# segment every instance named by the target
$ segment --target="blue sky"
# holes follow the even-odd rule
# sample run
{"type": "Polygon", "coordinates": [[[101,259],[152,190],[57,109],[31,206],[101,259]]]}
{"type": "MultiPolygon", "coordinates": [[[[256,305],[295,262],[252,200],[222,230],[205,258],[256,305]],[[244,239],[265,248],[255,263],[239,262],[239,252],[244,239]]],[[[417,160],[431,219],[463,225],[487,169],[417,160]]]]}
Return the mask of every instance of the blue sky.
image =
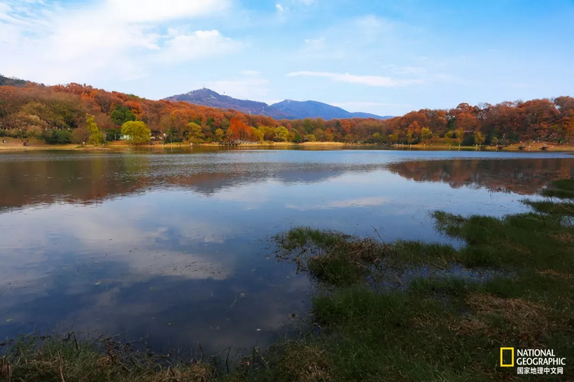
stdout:
{"type": "Polygon", "coordinates": [[[234,97],[271,103],[285,99],[316,100],[340,106],[351,111],[363,111],[386,115],[398,115],[423,108],[451,108],[462,102],[476,103],[574,95],[574,0],[393,1],[371,0],[286,0],[266,1],[244,0],[104,0],[96,1],[0,0],[0,73],[48,84],[76,82],[157,99],[193,90],[204,86],[234,97]]]}

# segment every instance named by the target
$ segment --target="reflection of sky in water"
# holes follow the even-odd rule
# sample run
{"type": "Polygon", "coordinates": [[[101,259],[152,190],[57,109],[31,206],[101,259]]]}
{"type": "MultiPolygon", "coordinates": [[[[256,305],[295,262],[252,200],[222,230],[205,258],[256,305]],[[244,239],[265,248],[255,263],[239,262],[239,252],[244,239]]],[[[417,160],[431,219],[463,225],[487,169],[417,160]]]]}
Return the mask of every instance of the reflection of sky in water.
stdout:
{"type": "MultiPolygon", "coordinates": [[[[358,151],[230,151],[193,155],[103,154],[99,155],[41,154],[11,154],[0,158],[0,170],[6,177],[0,181],[0,232],[0,338],[34,330],[71,330],[117,334],[130,340],[148,336],[152,345],[190,348],[199,341],[213,352],[231,345],[235,347],[264,346],[291,322],[290,313],[304,314],[309,306],[310,285],[304,275],[295,275],[290,264],[277,264],[268,237],[298,225],[340,230],[353,234],[374,236],[378,234],[386,240],[413,239],[440,241],[448,240],[435,232],[428,212],[438,209],[461,214],[479,213],[499,216],[527,209],[518,202],[524,197],[513,193],[490,192],[487,188],[468,187],[452,188],[447,182],[414,182],[409,174],[426,170],[394,168],[390,173],[384,166],[390,162],[458,157],[521,158],[531,161],[562,161],[570,172],[572,160],[563,155],[544,156],[472,152],[437,153],[358,151]],[[68,204],[62,196],[63,190],[81,204],[68,204]]],[[[483,182],[499,167],[478,167],[483,182]]]]}

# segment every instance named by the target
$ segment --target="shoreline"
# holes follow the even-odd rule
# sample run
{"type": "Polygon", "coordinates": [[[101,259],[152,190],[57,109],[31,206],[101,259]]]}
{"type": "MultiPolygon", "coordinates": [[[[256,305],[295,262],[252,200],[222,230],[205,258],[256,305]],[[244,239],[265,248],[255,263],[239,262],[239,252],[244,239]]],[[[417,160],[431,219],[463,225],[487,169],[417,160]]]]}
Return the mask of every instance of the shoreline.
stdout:
{"type": "Polygon", "coordinates": [[[156,150],[171,148],[216,148],[237,149],[246,148],[251,149],[256,148],[267,149],[282,148],[280,149],[298,148],[325,149],[356,148],[365,147],[384,150],[406,150],[429,151],[489,151],[512,152],[574,152],[574,145],[549,145],[538,143],[526,147],[519,144],[515,144],[500,148],[496,146],[453,146],[442,144],[435,144],[427,145],[417,144],[413,145],[401,144],[386,145],[370,143],[318,142],[306,142],[302,143],[284,142],[247,143],[239,145],[222,145],[218,143],[200,143],[194,144],[182,143],[132,145],[123,141],[109,142],[101,146],[70,144],[57,144],[51,145],[39,140],[33,140],[26,146],[16,139],[8,138],[6,143],[0,143],[0,152],[41,151],[120,151],[145,148],[156,150]]]}

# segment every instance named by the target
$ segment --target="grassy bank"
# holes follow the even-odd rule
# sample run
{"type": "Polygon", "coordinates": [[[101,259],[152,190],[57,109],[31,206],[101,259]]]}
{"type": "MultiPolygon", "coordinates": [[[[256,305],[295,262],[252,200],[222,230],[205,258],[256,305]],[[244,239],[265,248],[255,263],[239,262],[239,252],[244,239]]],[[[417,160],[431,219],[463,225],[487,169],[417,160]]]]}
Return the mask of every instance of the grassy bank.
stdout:
{"type": "Polygon", "coordinates": [[[574,145],[568,144],[562,145],[542,143],[523,144],[517,143],[502,147],[489,145],[479,146],[465,146],[449,145],[441,143],[422,144],[409,145],[403,144],[393,145],[391,146],[404,149],[408,149],[406,148],[421,150],[447,150],[451,151],[460,150],[472,150],[495,151],[507,151],[516,152],[520,151],[529,152],[540,152],[544,151],[561,152],[574,152],[574,145]]]}
{"type": "MultiPolygon", "coordinates": [[[[542,152],[542,146],[547,148],[543,151],[564,152],[574,152],[574,145],[546,145],[542,143],[538,143],[523,147],[519,144],[510,145],[500,149],[496,146],[452,146],[440,143],[408,145],[404,144],[386,145],[349,143],[341,142],[305,142],[301,143],[285,142],[254,142],[252,143],[244,143],[239,146],[225,146],[218,143],[208,143],[194,144],[195,147],[219,148],[223,147],[244,148],[259,148],[263,149],[278,148],[284,149],[301,147],[313,149],[328,149],[348,147],[376,147],[395,149],[406,149],[436,151],[478,150],[489,151],[507,151],[542,152]]],[[[9,138],[3,138],[7,143],[0,143],[0,152],[5,151],[57,150],[76,151],[94,151],[127,150],[135,147],[126,141],[112,141],[100,146],[71,144],[49,144],[39,139],[30,139],[26,147],[19,139],[9,138]]],[[[157,141],[154,145],[146,144],[138,146],[158,150],[166,148],[188,148],[193,146],[188,142],[180,142],[163,144],[157,141]]]]}
{"type": "MultiPolygon", "coordinates": [[[[48,144],[41,140],[33,139],[30,140],[25,147],[20,140],[12,138],[3,138],[6,142],[0,144],[0,151],[22,151],[45,150],[85,151],[87,150],[92,151],[127,150],[137,147],[143,147],[157,150],[161,150],[167,148],[188,148],[193,146],[189,143],[185,142],[169,143],[164,144],[160,143],[150,144],[135,146],[126,141],[119,141],[107,142],[106,144],[95,146],[86,144],[84,146],[76,144],[48,144]]],[[[230,146],[237,148],[285,148],[296,147],[319,148],[329,148],[349,146],[361,146],[357,144],[351,144],[340,142],[307,142],[303,143],[281,142],[263,142],[261,143],[248,143],[237,146],[230,146]]],[[[215,143],[193,144],[194,147],[208,147],[213,148],[228,147],[215,143]]]]}
{"type": "Polygon", "coordinates": [[[295,228],[275,238],[279,246],[278,259],[290,262],[317,282],[320,291],[313,297],[312,313],[308,328],[299,338],[279,343],[261,354],[257,351],[227,371],[225,365],[226,353],[214,358],[200,356],[188,363],[168,362],[163,358],[104,343],[77,342],[70,338],[9,345],[0,370],[0,375],[14,381],[276,381],[500,381],[523,380],[565,381],[574,380],[574,206],[574,180],[558,181],[542,192],[550,198],[542,202],[528,202],[533,212],[497,218],[478,216],[463,217],[440,212],[434,214],[438,229],[446,235],[462,240],[466,244],[459,249],[448,245],[407,241],[385,243],[380,240],[348,236],[343,233],[302,228],[295,228]],[[499,348],[505,347],[553,349],[556,355],[567,359],[562,375],[533,376],[517,376],[515,368],[499,368],[499,348]]]}

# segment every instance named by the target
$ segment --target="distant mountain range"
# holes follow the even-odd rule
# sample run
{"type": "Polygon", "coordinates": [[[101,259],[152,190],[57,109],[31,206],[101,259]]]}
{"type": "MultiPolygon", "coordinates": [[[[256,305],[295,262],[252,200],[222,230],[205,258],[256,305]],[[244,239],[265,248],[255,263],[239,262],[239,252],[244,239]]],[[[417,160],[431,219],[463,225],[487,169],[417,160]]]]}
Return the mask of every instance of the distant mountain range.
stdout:
{"type": "Polygon", "coordinates": [[[335,119],[360,118],[366,118],[385,119],[392,118],[392,116],[382,116],[366,113],[355,113],[349,112],[341,108],[315,101],[300,101],[286,100],[271,105],[261,102],[246,100],[242,100],[219,94],[217,92],[204,88],[184,94],[176,95],[166,98],[164,100],[175,101],[183,101],[193,104],[225,109],[232,109],[246,113],[269,116],[275,119],[293,119],[316,118],[322,118],[326,120],[335,119]]]}
{"type": "Polygon", "coordinates": [[[11,86],[22,87],[24,86],[29,82],[27,81],[15,78],[11,78],[0,75],[0,86],[11,86]]]}
{"type": "MultiPolygon", "coordinates": [[[[315,101],[301,101],[285,100],[271,105],[261,102],[246,100],[242,100],[219,94],[217,92],[204,88],[184,94],[172,96],[164,99],[171,101],[182,101],[198,105],[224,109],[233,109],[241,112],[267,116],[278,120],[285,119],[290,119],[321,118],[326,120],[337,119],[364,118],[385,119],[394,118],[391,116],[381,116],[368,113],[354,112],[350,112],[338,107],[315,101]]],[[[10,86],[23,87],[30,81],[6,77],[0,74],[0,86],[6,85],[10,86]]]]}

